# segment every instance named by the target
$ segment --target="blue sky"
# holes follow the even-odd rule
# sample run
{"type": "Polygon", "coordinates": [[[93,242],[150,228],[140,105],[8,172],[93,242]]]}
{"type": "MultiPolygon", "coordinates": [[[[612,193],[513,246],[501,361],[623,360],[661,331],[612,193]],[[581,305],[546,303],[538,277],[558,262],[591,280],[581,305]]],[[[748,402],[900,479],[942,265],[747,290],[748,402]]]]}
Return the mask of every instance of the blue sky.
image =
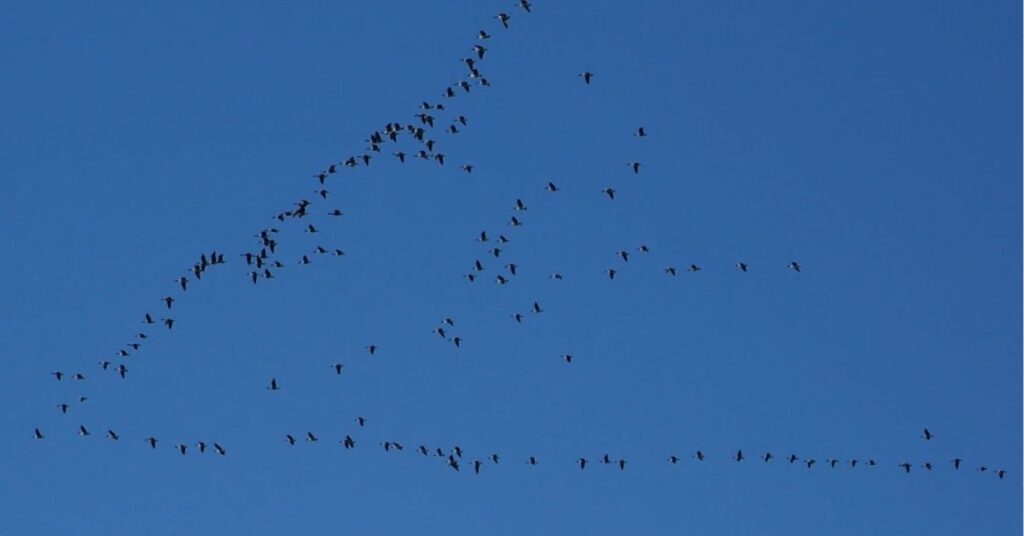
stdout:
{"type": "Polygon", "coordinates": [[[282,3],[26,3],[8,6],[0,25],[0,211],[4,221],[0,344],[7,366],[0,380],[0,423],[6,445],[0,466],[0,534],[196,533],[517,534],[1019,534],[1021,530],[1021,9],[1019,3],[883,2],[536,2],[530,16],[504,1],[395,2],[298,6],[282,3]],[[316,200],[314,172],[363,151],[368,134],[388,122],[410,123],[425,99],[469,120],[460,133],[431,132],[449,161],[396,163],[387,144],[371,163],[332,176],[328,201],[316,200]],[[254,288],[239,253],[256,249],[256,231],[278,226],[282,268],[254,288]],[[441,91],[461,77],[480,28],[493,34],[480,69],[493,85],[447,101],[441,91]],[[410,452],[418,445],[464,448],[467,461],[499,452],[503,459],[476,476],[410,452]],[[172,283],[204,252],[217,249],[227,258],[183,294],[172,283]],[[98,368],[142,328],[153,334],[127,363],[128,380],[98,368]],[[270,218],[305,196],[319,234],[270,218]],[[228,456],[177,454],[171,445],[202,440],[225,445],[228,456]],[[173,332],[142,325],[143,313],[166,316],[160,298],[175,295],[173,332]],[[629,460],[625,472],[598,464],[580,473],[573,460],[605,454],[629,460]],[[767,450],[820,460],[813,469],[754,459],[767,450]],[[474,240],[483,229],[510,237],[499,260],[474,240]],[[455,318],[461,349],[431,333],[443,317],[455,318]],[[820,466],[831,458],[877,459],[875,469],[820,466]],[[294,262],[317,246],[345,249],[347,255],[294,262]],[[507,261],[520,266],[509,285],[493,283],[507,261]],[[322,441],[287,446],[283,435],[309,432],[322,441]],[[53,370],[85,373],[86,381],[53,381],[53,370]],[[475,284],[463,279],[478,258],[487,267],[475,284]],[[1006,480],[974,471],[979,464],[1007,470],[1006,480]],[[400,441],[407,451],[386,454],[377,442],[400,441]],[[513,15],[508,32],[492,17],[501,10],[513,15]],[[615,252],[650,247],[623,264],[615,252]],[[348,433],[358,442],[349,453],[336,442],[348,433]],[[955,473],[947,461],[959,455],[967,467],[955,473]],[[117,444],[101,436],[110,427],[123,437],[117,444]],[[728,460],[739,448],[751,458],[741,463],[728,460]],[[589,87],[576,74],[596,73],[589,87]]]}

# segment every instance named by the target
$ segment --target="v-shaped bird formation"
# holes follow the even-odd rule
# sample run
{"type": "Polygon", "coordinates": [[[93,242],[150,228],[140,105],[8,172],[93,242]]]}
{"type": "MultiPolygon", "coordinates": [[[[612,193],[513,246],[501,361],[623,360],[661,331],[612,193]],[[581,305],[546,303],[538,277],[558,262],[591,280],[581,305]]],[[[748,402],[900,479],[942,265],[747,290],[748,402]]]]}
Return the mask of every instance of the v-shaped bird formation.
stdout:
{"type": "MultiPolygon", "coordinates": [[[[461,61],[466,71],[437,94],[419,103],[417,112],[386,123],[367,135],[363,151],[343,156],[312,173],[312,189],[271,217],[275,224],[256,231],[248,250],[230,255],[215,249],[205,251],[180,275],[172,280],[171,292],[153,300],[153,310],[141,313],[141,324],[121,347],[100,359],[98,372],[129,380],[127,361],[146,349],[155,330],[173,331],[189,321],[175,318],[176,304],[198,288],[212,268],[238,263],[246,267],[236,272],[257,287],[313,264],[344,261],[346,250],[326,238],[346,212],[335,202],[338,176],[384,165],[432,165],[451,168],[467,174],[477,173],[477,163],[456,161],[443,147],[473,129],[473,121],[458,112],[460,99],[485,91],[491,84],[482,70],[496,34],[512,31],[520,18],[532,16],[535,5],[525,0],[517,0],[514,13],[497,12],[493,29],[480,29],[461,61]],[[286,256],[281,242],[286,235],[296,239],[303,235],[314,244],[286,256]]],[[[592,449],[568,452],[558,459],[543,459],[536,453],[488,451],[470,454],[455,444],[430,445],[390,435],[368,439],[364,435],[368,423],[364,417],[354,417],[354,428],[338,437],[307,430],[281,431],[281,443],[288,447],[339,445],[344,451],[376,447],[391,455],[417,456],[457,471],[479,474],[510,465],[532,468],[549,464],[573,464],[581,471],[592,471],[604,467],[623,473],[637,464],[671,467],[686,463],[782,463],[803,469],[826,468],[830,470],[897,470],[906,474],[946,470],[989,474],[1003,480],[1007,471],[961,458],[924,460],[885,460],[871,456],[852,458],[766,450],[709,453],[695,445],[675,451],[668,449],[658,458],[633,460],[592,449]]],[[[467,261],[467,271],[459,275],[469,283],[513,286],[520,277],[539,276],[557,282],[576,275],[556,270],[539,272],[515,260],[516,229],[530,224],[534,198],[528,191],[509,201],[508,213],[494,216],[499,228],[467,232],[481,248],[478,256],[467,261]]],[[[730,271],[736,278],[760,270],[780,270],[798,278],[805,268],[799,261],[783,258],[756,262],[737,257],[733,265],[705,265],[698,259],[671,259],[644,243],[609,246],[607,264],[593,267],[593,272],[607,279],[603,284],[612,284],[624,277],[700,278],[704,270],[730,271]]],[[[112,429],[96,426],[97,435],[78,419],[79,409],[89,398],[79,395],[76,406],[63,400],[55,405],[63,420],[76,419],[62,428],[87,440],[129,441],[154,451],[162,448],[184,457],[212,453],[225,457],[229,451],[221,443],[207,439],[173,439],[166,442],[154,436],[129,438],[112,429]]],[[[554,180],[537,180],[534,191],[543,196],[579,195],[583,201],[603,206],[631,193],[628,183],[597,186],[587,192],[569,192],[554,180]]],[[[452,317],[443,317],[429,332],[455,349],[463,348],[472,339],[452,317]]],[[[520,309],[507,313],[513,323],[540,321],[548,314],[543,296],[526,296],[520,309]]],[[[85,372],[51,371],[53,381],[65,383],[87,382],[85,372]]],[[[364,341],[365,357],[376,359],[387,354],[387,341],[364,341]]],[[[608,172],[642,177],[647,164],[634,160],[608,172]]],[[[266,397],[290,388],[288,378],[266,378],[266,397]]],[[[577,74],[581,92],[602,79],[585,69],[577,74]]],[[[641,142],[658,132],[639,124],[633,132],[620,133],[641,142]]],[[[323,373],[338,376],[348,374],[344,362],[324,363],[323,373]]],[[[552,358],[571,367],[580,365],[574,353],[563,353],[552,358]]],[[[43,442],[51,432],[36,426],[30,437],[43,442]]],[[[919,437],[929,443],[938,439],[928,428],[919,437]]]]}

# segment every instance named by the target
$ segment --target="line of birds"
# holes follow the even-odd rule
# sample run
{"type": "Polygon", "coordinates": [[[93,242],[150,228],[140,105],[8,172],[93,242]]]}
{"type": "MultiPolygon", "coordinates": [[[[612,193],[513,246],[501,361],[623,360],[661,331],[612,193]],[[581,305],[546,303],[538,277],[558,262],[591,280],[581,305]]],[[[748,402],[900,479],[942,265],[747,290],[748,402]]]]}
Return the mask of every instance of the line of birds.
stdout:
{"type": "MultiPolygon", "coordinates": [[[[205,453],[211,446],[216,453],[222,456],[227,455],[227,450],[217,442],[209,443],[205,441],[198,441],[194,444],[199,453],[205,453]]],[[[112,429],[108,429],[105,436],[113,441],[121,441],[121,435],[112,429]]],[[[189,445],[186,443],[179,443],[174,445],[174,449],[182,455],[186,455],[189,445]]],[[[85,425],[79,425],[77,434],[82,437],[88,437],[93,435],[85,425]]],[[[152,449],[156,449],[159,441],[157,438],[150,436],[144,440],[152,449]]],[[[33,438],[37,440],[42,440],[47,437],[38,427],[34,429],[33,438]]]]}
{"type": "MultiPolygon", "coordinates": [[[[447,449],[440,447],[431,447],[421,444],[414,450],[426,458],[440,458],[451,468],[458,472],[461,468],[465,453],[460,446],[455,445],[447,449]]],[[[822,458],[821,463],[833,469],[842,464],[852,469],[858,466],[875,467],[880,465],[874,458],[841,460],[837,458],[822,458]]],[[[628,462],[625,458],[615,458],[606,453],[596,458],[596,463],[615,466],[624,471],[628,462]]],[[[815,458],[802,458],[795,454],[790,454],[782,459],[791,465],[799,462],[810,470],[820,461],[815,458]]],[[[401,452],[406,449],[402,443],[394,440],[386,440],[378,442],[385,452],[401,452]]],[[[358,441],[347,433],[343,438],[337,441],[345,450],[355,449],[358,441]]],[[[984,464],[974,470],[981,473],[989,472],[1000,479],[1004,479],[1006,475],[1005,469],[991,469],[984,464]]],[[[307,431],[300,440],[309,443],[319,443],[320,437],[312,431],[307,431]]],[[[728,458],[740,464],[749,458],[740,448],[728,458]]],[[[698,462],[706,462],[710,457],[702,450],[696,450],[689,457],[698,462]]],[[[575,459],[576,466],[582,471],[593,462],[584,455],[575,459]]],[[[298,445],[300,438],[288,432],[284,437],[284,442],[291,446],[298,445]]],[[[771,463],[777,457],[770,451],[766,451],[757,458],[765,463],[771,463]]],[[[484,458],[496,465],[505,457],[493,451],[484,458]]],[[[903,462],[895,465],[909,475],[915,465],[909,462],[903,462]]],[[[180,455],[186,455],[189,444],[179,443],[172,446],[180,455]]],[[[479,459],[470,460],[474,472],[479,474],[484,463],[479,459]]],[[[680,463],[684,459],[672,453],[664,460],[673,465],[680,463]]],[[[524,459],[527,465],[535,466],[540,464],[537,455],[530,455],[524,459]]],[[[958,457],[948,461],[958,472],[965,461],[958,457]]],[[[199,441],[194,444],[200,454],[205,453],[210,443],[199,441]]],[[[159,440],[152,436],[143,439],[152,449],[157,449],[159,440]]],[[[218,442],[211,445],[217,454],[224,456],[228,452],[218,442]]],[[[933,463],[926,461],[916,467],[928,471],[937,469],[933,463]]],[[[122,437],[113,430],[108,430],[106,436],[113,441],[119,441],[122,437]]],[[[85,426],[79,426],[79,436],[86,437],[92,435],[85,426]]],[[[37,427],[34,432],[34,438],[41,441],[46,436],[37,427]]],[[[367,420],[363,417],[357,417],[355,421],[359,427],[365,427],[367,420]]],[[[924,435],[928,441],[932,437],[926,429],[924,435]]]]}
{"type": "MultiPolygon", "coordinates": [[[[443,132],[453,136],[463,132],[471,124],[467,118],[454,112],[446,124],[441,116],[449,112],[451,100],[475,87],[490,87],[490,83],[479,69],[489,49],[485,45],[493,37],[485,30],[479,30],[471,55],[460,59],[469,71],[464,77],[445,87],[441,95],[450,104],[422,101],[414,117],[418,122],[391,121],[365,138],[367,145],[363,153],[349,156],[314,173],[318,185],[312,192],[322,203],[334,198],[328,184],[341,170],[369,167],[387,142],[396,145],[392,155],[400,165],[409,159],[435,162],[442,167],[448,159],[437,140],[429,136],[444,124],[443,132]],[[402,144],[407,138],[415,144],[411,149],[402,144]]],[[[253,285],[276,278],[275,272],[288,266],[279,256],[281,230],[276,227],[267,227],[255,234],[257,248],[240,254],[249,270],[246,275],[253,285]]],[[[213,251],[208,255],[204,252],[185,274],[173,280],[181,293],[178,298],[169,294],[160,300],[169,315],[178,299],[194,284],[202,279],[208,268],[227,263],[223,252],[213,251]]],[[[319,236],[326,224],[317,219],[312,221],[314,201],[301,197],[289,207],[272,217],[280,223],[301,222],[302,231],[310,237],[319,236]]],[[[295,259],[294,264],[309,265],[319,256],[344,257],[344,249],[317,244],[295,259]]],[[[463,336],[450,333],[456,321],[446,316],[432,332],[459,348],[463,343],[463,336]]],[[[130,342],[115,353],[116,358],[128,358],[139,352],[149,336],[145,331],[138,331],[130,342]]],[[[507,225],[513,229],[523,225],[527,204],[522,198],[517,198],[507,225]]],[[[450,467],[458,471],[463,454],[458,446],[446,454],[440,447],[433,451],[435,457],[445,458],[450,467]]],[[[507,273],[497,274],[495,281],[504,286],[520,273],[519,264],[511,260],[503,265],[507,273]]],[[[177,321],[170,316],[158,318],[147,311],[141,321],[148,326],[160,323],[170,332],[177,321]]],[[[106,358],[98,363],[104,371],[113,370],[124,380],[129,370],[123,362],[115,364],[106,358]]],[[[498,234],[494,240],[498,244],[486,252],[499,259],[506,251],[500,247],[512,241],[506,234],[498,234]]],[[[485,269],[483,262],[476,258],[472,271],[462,276],[473,283],[485,269]]],[[[623,459],[614,460],[606,453],[597,462],[625,469],[627,461],[623,459]]],[[[340,208],[330,208],[314,215],[336,219],[346,215],[340,208]]],[[[511,15],[502,11],[494,17],[506,30],[510,28],[511,15]]],[[[385,440],[381,444],[387,452],[404,450],[403,444],[385,440]]],[[[791,464],[799,460],[809,468],[819,462],[791,455],[786,458],[791,464]]],[[[638,161],[630,161],[625,165],[635,175],[639,175],[644,165],[638,161]]],[[[614,202],[618,192],[609,185],[599,192],[614,202]]],[[[596,77],[591,71],[577,74],[588,87],[596,77]]],[[[355,448],[356,442],[350,435],[339,441],[345,449],[355,448]]],[[[525,13],[532,13],[532,3],[520,0],[515,5],[525,13]]],[[[632,251],[620,250],[615,254],[624,263],[629,263],[632,251]]],[[[548,181],[544,189],[550,193],[563,191],[554,181],[548,181]]],[[[648,138],[647,129],[640,125],[633,134],[637,139],[648,138]]],[[[545,311],[538,300],[533,300],[531,310],[536,316],[545,311]]],[[[471,175],[477,167],[471,163],[463,163],[458,168],[471,175]]],[[[477,242],[490,244],[491,238],[485,229],[477,238],[477,242]]],[[[276,378],[272,378],[266,390],[277,391],[282,388],[276,378]]],[[[190,446],[184,442],[172,446],[184,456],[190,446]]],[[[364,346],[370,356],[375,355],[380,348],[376,343],[364,346]]],[[[329,366],[339,376],[346,366],[342,363],[334,363],[329,366]]],[[[676,276],[679,270],[674,266],[666,266],[663,271],[670,276],[676,276]]],[[[685,270],[695,274],[704,268],[694,262],[685,270]]],[[[733,267],[746,273],[750,267],[746,262],[738,262],[733,267]]],[[[106,436],[113,441],[120,441],[120,435],[113,430],[108,430],[106,436]]],[[[212,443],[213,451],[226,456],[226,451],[219,443],[212,443]]],[[[303,439],[308,442],[317,442],[320,438],[308,431],[303,439]]],[[[201,454],[207,450],[208,443],[200,441],[194,445],[201,454]]],[[[586,457],[575,460],[582,471],[590,462],[586,457]]],[[[792,261],[786,267],[799,273],[802,268],[798,262],[792,261]]],[[[566,352],[560,356],[566,363],[573,363],[574,355],[566,352]]],[[[613,280],[620,270],[613,267],[604,271],[613,280]]],[[[639,254],[650,254],[649,246],[641,245],[635,250],[639,254]]],[[[479,474],[483,461],[472,460],[473,470],[479,474]]],[[[159,440],[149,436],[145,441],[155,450],[159,440]]],[[[703,451],[696,451],[692,457],[698,461],[706,460],[703,451]]],[[[62,414],[67,414],[71,406],[64,403],[57,405],[62,414]]],[[[69,376],[76,381],[85,381],[85,375],[79,372],[69,376]]],[[[84,437],[92,435],[83,424],[77,432],[84,437]]],[[[835,469],[840,460],[828,458],[825,462],[835,469]]],[[[417,450],[426,457],[431,452],[422,444],[417,450]]],[[[518,323],[526,318],[521,312],[511,316],[518,323]]],[[[531,455],[527,460],[528,465],[538,465],[537,457],[531,455]]],[[[739,463],[746,458],[741,450],[733,458],[739,463]]],[[[490,454],[489,460],[497,465],[500,458],[498,454],[490,454]]],[[[60,382],[65,373],[55,370],[52,375],[60,382]]],[[[760,457],[767,463],[775,457],[770,452],[760,457]]],[[[564,276],[557,272],[548,276],[554,280],[563,280],[564,276]]],[[[290,434],[285,437],[288,444],[295,445],[297,440],[290,434]]],[[[34,437],[40,440],[46,436],[36,427],[34,437]]],[[[905,462],[899,466],[909,473],[913,465],[905,462]]],[[[667,459],[673,465],[681,459],[673,454],[667,459]]],[[[1005,470],[993,471],[1000,479],[1005,476],[1005,470]]],[[[955,469],[959,469],[962,459],[953,460],[955,469]]],[[[357,421],[361,428],[367,422],[361,416],[357,421]]],[[[859,464],[858,460],[847,460],[852,468],[859,464]]],[[[932,470],[932,464],[927,461],[921,468],[932,470]]],[[[925,440],[931,440],[931,434],[925,429],[925,440]]],[[[874,460],[867,460],[864,465],[875,466],[874,460]]],[[[81,396],[78,403],[84,403],[89,397],[81,396]]],[[[989,471],[983,465],[978,471],[989,471]]]]}

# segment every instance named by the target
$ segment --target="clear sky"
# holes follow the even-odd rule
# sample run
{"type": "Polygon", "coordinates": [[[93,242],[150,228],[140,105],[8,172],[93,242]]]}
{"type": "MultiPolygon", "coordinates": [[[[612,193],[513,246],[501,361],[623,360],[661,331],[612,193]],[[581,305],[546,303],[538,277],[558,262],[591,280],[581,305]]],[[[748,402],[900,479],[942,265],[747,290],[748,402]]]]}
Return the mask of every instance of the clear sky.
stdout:
{"type": "Polygon", "coordinates": [[[1021,534],[1021,7],[1019,2],[792,2],[536,1],[529,16],[510,1],[385,2],[88,2],[9,2],[0,21],[1,352],[6,368],[0,379],[0,534],[1021,534]],[[447,105],[430,134],[448,161],[397,163],[390,142],[370,163],[331,176],[327,201],[317,198],[315,172],[364,151],[368,135],[388,122],[413,123],[423,100],[447,105]],[[259,229],[279,227],[276,278],[253,285],[240,252],[256,250],[259,229]],[[461,79],[481,28],[492,34],[479,69],[492,84],[446,100],[443,89],[461,79]],[[226,259],[182,293],[173,281],[211,249],[226,259]],[[413,451],[418,445],[465,450],[461,472],[413,451]],[[314,201],[304,222],[271,219],[301,197],[314,201]],[[764,451],[819,460],[815,467],[757,460],[764,451]],[[595,463],[580,472],[574,459],[628,459],[625,471],[595,463]],[[141,330],[151,335],[130,358],[115,356],[141,330]],[[448,316],[461,349],[431,332],[448,316]],[[145,313],[177,320],[172,331],[141,323],[145,313]],[[194,452],[199,440],[224,445],[227,456],[194,452]],[[128,365],[127,380],[99,367],[102,360],[128,365]],[[494,283],[510,261],[519,267],[507,285],[494,283]],[[463,279],[478,258],[486,266],[476,283],[463,279]],[[487,252],[501,233],[510,239],[497,259],[487,252]],[[457,114],[468,118],[458,135],[443,132],[457,114]],[[311,253],[317,245],[345,250],[343,258],[311,253]],[[501,454],[474,476],[470,461],[501,454]],[[850,458],[878,460],[876,468],[848,467],[850,458]],[[384,452],[384,440],[402,442],[404,452],[384,452]],[[493,17],[500,10],[512,15],[508,31],[493,17]],[[358,444],[348,452],[337,442],[348,433],[358,444]],[[169,314],[159,300],[169,294],[178,300],[169,314]],[[85,374],[57,382],[50,371],[85,374]]]}

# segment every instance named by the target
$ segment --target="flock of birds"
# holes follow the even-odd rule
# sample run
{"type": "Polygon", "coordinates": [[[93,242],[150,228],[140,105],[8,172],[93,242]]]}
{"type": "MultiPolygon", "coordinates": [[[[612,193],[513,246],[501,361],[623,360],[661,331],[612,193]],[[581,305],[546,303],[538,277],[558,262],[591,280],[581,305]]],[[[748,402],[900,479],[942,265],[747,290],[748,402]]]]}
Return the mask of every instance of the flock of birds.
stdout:
{"type": "MultiPolygon", "coordinates": [[[[329,165],[314,174],[318,186],[313,192],[319,203],[328,204],[333,197],[327,183],[343,170],[370,166],[389,142],[395,149],[390,155],[401,164],[414,159],[443,166],[449,158],[434,137],[442,124],[444,133],[455,136],[469,126],[469,119],[453,112],[448,121],[442,121],[458,96],[491,85],[480,69],[492,37],[488,30],[480,30],[470,56],[461,59],[467,69],[465,76],[446,87],[441,94],[444,102],[422,101],[415,116],[419,123],[397,121],[389,122],[368,136],[365,151],[329,165]]],[[[279,270],[289,265],[278,255],[280,228],[268,227],[257,232],[253,249],[240,254],[248,270],[246,277],[255,285],[274,279],[279,270]]],[[[221,251],[203,252],[185,274],[174,279],[179,296],[167,295],[159,300],[167,316],[158,317],[148,312],[143,315],[142,324],[148,327],[159,324],[169,331],[175,327],[174,305],[191,287],[202,280],[208,269],[229,263],[221,251]]],[[[330,206],[314,211],[315,201],[302,198],[272,217],[280,223],[298,222],[305,234],[315,237],[331,224],[313,217],[322,216],[332,219],[344,216],[342,209],[330,206]]],[[[424,457],[441,460],[451,469],[459,471],[468,464],[477,475],[486,464],[498,465],[506,456],[493,453],[469,461],[461,447],[430,447],[421,444],[414,450],[424,457]]],[[[125,360],[141,351],[151,334],[143,328],[110,358],[99,361],[100,369],[126,379],[130,373],[125,360]]],[[[809,469],[820,463],[834,469],[840,466],[872,468],[881,465],[873,458],[840,460],[832,457],[814,458],[789,454],[781,459],[791,464],[800,463],[809,469]]],[[[190,451],[202,454],[210,449],[222,457],[228,450],[217,442],[199,441],[172,442],[173,450],[184,457],[190,451]]],[[[321,257],[341,257],[347,254],[339,247],[316,245],[290,262],[306,266],[321,257]]],[[[592,459],[581,455],[573,461],[581,471],[593,463],[626,469],[628,460],[604,454],[592,459]]],[[[497,244],[486,252],[497,260],[506,252],[502,246],[512,241],[508,235],[499,233],[495,238],[484,229],[476,238],[477,242],[497,244]]],[[[463,338],[452,333],[456,321],[448,316],[432,331],[458,348],[462,346],[463,338]]],[[[494,280],[497,285],[509,284],[519,273],[518,263],[509,260],[494,280]]],[[[522,225],[528,203],[517,197],[508,225],[512,230],[522,225]]],[[[297,435],[284,434],[284,443],[293,447],[301,442],[317,443],[321,438],[312,431],[297,435]]],[[[642,243],[634,251],[622,250],[614,253],[624,266],[632,256],[650,254],[650,248],[642,243]]],[[[918,464],[904,462],[892,465],[909,474],[914,467],[930,472],[938,466],[929,461],[918,464]]],[[[486,269],[483,260],[475,259],[470,272],[462,276],[471,283],[477,281],[486,269]]],[[[85,374],[54,371],[50,374],[60,383],[66,377],[75,382],[85,382],[85,374]]],[[[406,449],[399,441],[386,440],[376,443],[387,452],[400,452],[406,449]]],[[[494,17],[506,31],[511,28],[512,16],[502,11],[494,17]]],[[[1007,471],[980,465],[974,470],[1004,478],[1007,471]]],[[[357,440],[350,434],[337,441],[346,450],[357,448],[357,440]]],[[[741,449],[724,458],[743,463],[748,457],[741,449]]],[[[532,4],[526,0],[519,0],[516,4],[523,14],[532,13],[532,4]]],[[[703,450],[697,450],[688,456],[699,463],[709,459],[703,450]]],[[[533,467],[541,463],[535,455],[522,456],[523,463],[533,467]]],[[[589,86],[596,75],[585,70],[577,75],[589,86]]],[[[161,440],[150,435],[142,440],[154,451],[161,440]]],[[[271,378],[266,390],[278,392],[282,388],[277,378],[271,378]]],[[[610,186],[599,192],[614,202],[617,191],[610,186]]],[[[107,429],[105,436],[112,441],[120,441],[123,437],[113,429],[107,429]]],[[[757,457],[767,464],[777,458],[773,452],[765,452],[757,457]]],[[[78,425],[77,434],[85,438],[94,435],[85,425],[78,425]]],[[[634,160],[627,165],[633,174],[639,174],[643,164],[634,160]]],[[[606,276],[614,281],[622,266],[605,269],[606,276]]],[[[740,272],[747,273],[753,267],[741,261],[732,266],[740,272]]],[[[642,125],[632,134],[639,139],[647,138],[649,132],[642,125]]],[[[699,264],[691,263],[684,267],[686,272],[697,273],[704,269],[699,264]]],[[[334,363],[329,366],[334,374],[341,375],[345,367],[344,363],[334,363]]],[[[72,405],[62,401],[56,408],[66,416],[72,409],[72,405]]],[[[673,466],[684,460],[672,453],[663,460],[673,466]]],[[[681,270],[670,264],[663,272],[674,278],[681,270]]],[[[369,344],[364,348],[372,357],[381,349],[377,344],[369,344]]],[[[960,470],[963,460],[956,457],[948,462],[954,470],[960,470]]],[[[562,189],[550,180],[544,188],[554,194],[562,189]]],[[[801,272],[802,265],[791,260],[786,267],[794,272],[801,272]]],[[[458,169],[471,174],[476,165],[464,162],[458,169]]],[[[538,301],[532,301],[532,313],[539,314],[545,311],[538,301]]],[[[32,436],[37,441],[48,437],[38,426],[32,436]]],[[[367,425],[367,418],[357,417],[354,421],[360,430],[367,425]]],[[[930,442],[935,436],[926,428],[920,437],[930,442]]],[[[573,363],[573,355],[566,353],[560,357],[567,363],[573,363]]],[[[526,316],[514,312],[512,319],[521,323],[526,316]]],[[[566,276],[557,272],[548,277],[561,281],[566,276]]],[[[79,395],[78,404],[84,404],[89,397],[79,395]]]]}

